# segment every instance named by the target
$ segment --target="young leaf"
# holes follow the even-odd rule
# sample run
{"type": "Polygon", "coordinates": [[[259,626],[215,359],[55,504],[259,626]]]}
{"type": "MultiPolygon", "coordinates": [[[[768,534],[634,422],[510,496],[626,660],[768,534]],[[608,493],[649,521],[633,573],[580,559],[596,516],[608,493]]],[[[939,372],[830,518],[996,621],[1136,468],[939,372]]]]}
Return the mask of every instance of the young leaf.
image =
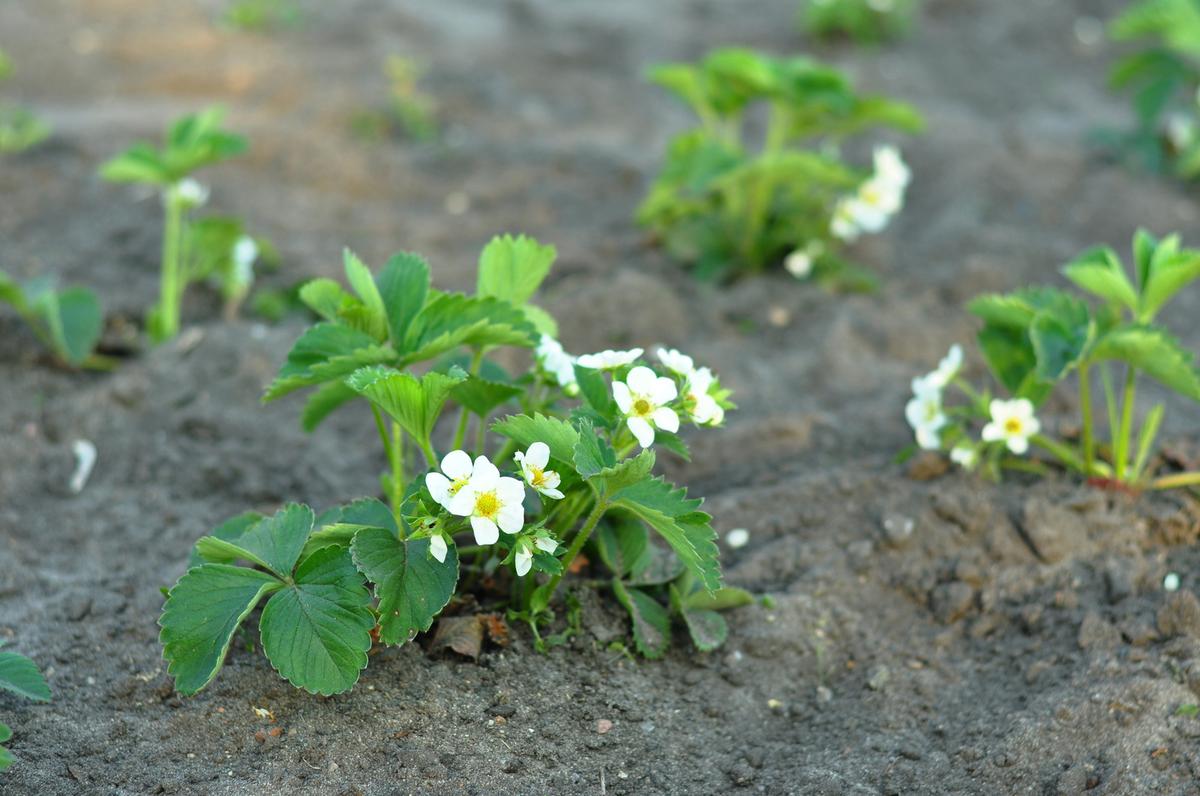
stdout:
{"type": "Polygon", "coordinates": [[[368,267],[349,249],[344,249],[344,267],[348,282],[362,302],[365,309],[365,319],[368,333],[376,340],[382,342],[388,338],[388,320],[383,298],[368,267]]]}
{"type": "Polygon", "coordinates": [[[235,631],[264,595],[281,588],[283,584],[272,575],[247,568],[221,564],[206,564],[189,570],[170,591],[159,620],[161,641],[169,672],[175,679],[176,690],[185,697],[195,694],[212,681],[223,663],[235,631]]]}
{"type": "Polygon", "coordinates": [[[522,388],[514,385],[492,381],[476,376],[472,376],[456,386],[451,393],[451,398],[471,412],[481,417],[485,417],[490,414],[498,407],[512,400],[523,393],[522,388]]]}
{"type": "Polygon", "coordinates": [[[579,434],[571,461],[576,471],[582,476],[589,479],[599,475],[604,470],[615,467],[617,463],[616,455],[611,447],[605,440],[595,433],[590,422],[583,420],[579,423],[579,434]]]}
{"type": "Polygon", "coordinates": [[[728,626],[726,620],[717,612],[710,610],[697,610],[685,609],[681,613],[694,646],[701,652],[710,652],[722,646],[728,637],[728,626]]]}
{"type": "Polygon", "coordinates": [[[61,354],[69,364],[78,365],[84,362],[91,354],[100,338],[103,325],[103,313],[98,300],[92,292],[83,288],[67,288],[58,295],[58,310],[59,318],[57,326],[61,334],[61,354]]]}
{"type": "Polygon", "coordinates": [[[355,535],[351,548],[354,561],[359,569],[375,586],[375,595],[379,602],[380,640],[387,644],[403,644],[418,632],[429,630],[433,620],[453,596],[459,573],[457,550],[451,546],[443,563],[429,555],[429,539],[402,541],[388,531],[377,528],[367,528],[355,535]]]}
{"type": "Polygon", "coordinates": [[[1200,277],[1200,252],[1189,250],[1163,258],[1154,258],[1145,283],[1142,288],[1141,302],[1138,311],[1139,318],[1144,321],[1150,321],[1164,305],[1184,286],[1200,277]]]}
{"type": "Polygon", "coordinates": [[[5,690],[34,701],[50,701],[51,693],[44,677],[34,662],[25,656],[12,652],[0,652],[0,690],[5,690]]]}
{"type": "Polygon", "coordinates": [[[1097,247],[1084,253],[1063,268],[1064,275],[1078,286],[1110,302],[1121,305],[1133,311],[1138,308],[1138,295],[1134,285],[1130,282],[1118,255],[1109,247],[1097,247]]]}
{"type": "Polygon", "coordinates": [[[474,298],[456,293],[443,293],[430,300],[412,322],[402,351],[404,364],[433,359],[450,350],[464,345],[479,348],[502,346],[532,347],[536,344],[537,332],[521,309],[507,302],[492,297],[474,298]]]}
{"type": "Polygon", "coordinates": [[[388,327],[393,345],[398,349],[405,344],[409,327],[426,302],[430,288],[430,269],[426,261],[415,253],[401,252],[391,257],[376,280],[386,313],[388,327]]]}
{"type": "Polygon", "coordinates": [[[368,661],[374,617],[369,607],[370,597],[348,551],[337,546],[317,550],[297,567],[293,583],[277,591],[266,604],[260,620],[261,640],[265,654],[279,674],[297,687],[326,696],[351,689],[368,661]]]}
{"type": "Polygon", "coordinates": [[[593,479],[602,483],[606,491],[611,494],[646,479],[652,472],[655,462],[655,455],[652,450],[647,449],[642,451],[636,456],[624,460],[612,466],[605,467],[594,475],[593,479]]]}
{"type": "Polygon", "coordinates": [[[604,524],[599,529],[595,537],[596,545],[601,559],[617,578],[623,578],[634,570],[646,554],[649,543],[649,536],[645,525],[639,520],[622,520],[604,524]]]}
{"type": "Polygon", "coordinates": [[[149,144],[141,143],[133,146],[125,152],[111,159],[100,167],[100,177],[113,182],[135,182],[164,185],[172,181],[158,152],[149,144]]]}
{"type": "Polygon", "coordinates": [[[337,323],[341,318],[341,314],[344,308],[361,303],[347,292],[334,280],[327,278],[318,278],[307,282],[299,289],[299,298],[307,307],[319,316],[328,321],[337,323]]]}
{"type": "Polygon", "coordinates": [[[1169,388],[1195,401],[1200,401],[1200,370],[1196,367],[1194,356],[1180,346],[1176,339],[1160,328],[1152,326],[1131,324],[1112,329],[1097,340],[1093,350],[1093,357],[1097,359],[1111,359],[1123,361],[1147,374],[1169,388]]]}
{"type": "Polygon", "coordinates": [[[1088,307],[1081,301],[1072,299],[1058,306],[1040,310],[1029,327],[1029,336],[1036,358],[1036,371],[1039,377],[1047,381],[1056,382],[1087,357],[1089,347],[1095,335],[1095,325],[1092,321],[1088,307]]]}
{"type": "Polygon", "coordinates": [[[410,374],[385,367],[374,366],[355,371],[346,381],[347,385],[370,400],[397,422],[400,426],[417,440],[427,440],[452,389],[465,380],[466,374],[459,370],[449,375],[435,372],[426,373],[419,379],[410,374]]]}
{"type": "Polygon", "coordinates": [[[551,457],[564,464],[573,465],[576,445],[580,437],[580,432],[561,419],[536,414],[532,416],[526,415],[513,415],[492,424],[491,430],[510,439],[524,449],[536,442],[541,441],[548,445],[551,457]]]}
{"type": "Polygon", "coordinates": [[[199,555],[206,560],[230,560],[245,559],[269,570],[281,579],[287,579],[296,563],[315,522],[314,512],[308,506],[294,503],[285,506],[270,517],[264,519],[250,527],[234,541],[229,541],[212,536],[204,537],[197,542],[196,549],[199,555]]]}
{"type": "Polygon", "coordinates": [[[715,543],[716,534],[711,527],[709,515],[697,510],[703,501],[686,497],[686,490],[677,488],[660,478],[649,478],[622,490],[614,495],[613,506],[627,509],[639,517],[663,536],[701,585],[710,592],[714,592],[721,587],[721,576],[718,559],[718,550],[715,543]]]}
{"type": "Polygon", "coordinates": [[[493,296],[519,307],[527,303],[537,291],[549,272],[557,254],[554,246],[540,244],[534,239],[523,236],[504,235],[492,239],[481,254],[479,262],[477,292],[479,296],[493,296]]]}
{"type": "MultiPolygon", "coordinates": [[[[209,536],[228,542],[235,543],[249,529],[264,519],[263,515],[253,511],[249,511],[227,520],[216,527],[209,536]]],[[[200,566],[205,563],[222,563],[231,564],[237,561],[241,555],[225,549],[206,548],[202,553],[199,545],[195,545],[189,557],[188,567],[200,566]]]]}
{"type": "Polygon", "coordinates": [[[395,360],[395,353],[389,348],[378,345],[370,335],[347,326],[323,321],[311,327],[297,340],[275,380],[266,391],[263,400],[269,402],[300,388],[344,378],[360,368],[389,362],[395,360]]]}
{"type": "Polygon", "coordinates": [[[670,621],[667,609],[653,598],[639,589],[628,587],[619,580],[614,579],[613,584],[614,592],[621,605],[626,608],[631,617],[635,647],[644,657],[652,659],[661,658],[665,653],[670,642],[670,621]]]}
{"type": "Polygon", "coordinates": [[[340,381],[332,381],[318,387],[307,399],[301,414],[301,427],[308,432],[312,432],[331,414],[346,403],[354,399],[359,394],[340,381]]]}

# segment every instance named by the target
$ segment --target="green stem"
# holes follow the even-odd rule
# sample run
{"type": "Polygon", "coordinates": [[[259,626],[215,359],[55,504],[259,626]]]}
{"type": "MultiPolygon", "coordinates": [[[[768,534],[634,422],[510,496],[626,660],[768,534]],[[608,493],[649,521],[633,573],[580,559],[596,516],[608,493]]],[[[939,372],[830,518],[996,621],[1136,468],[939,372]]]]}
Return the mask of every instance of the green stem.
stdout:
{"type": "Polygon", "coordinates": [[[1029,439],[1034,444],[1044,449],[1053,455],[1068,468],[1087,475],[1083,461],[1077,453],[1065,444],[1041,435],[1035,435],[1029,439]]]}
{"type": "Polygon", "coordinates": [[[438,459],[436,454],[429,439],[427,438],[418,441],[426,461],[428,468],[433,469],[437,468],[438,464],[438,459]]]}
{"type": "Polygon", "coordinates": [[[1118,481],[1124,481],[1128,461],[1129,445],[1131,438],[1135,397],[1135,382],[1136,372],[1133,366],[1127,366],[1124,390],[1122,399],[1121,416],[1117,439],[1114,444],[1114,455],[1115,477],[1118,481]]]}
{"type": "MultiPolygon", "coordinates": [[[[740,250],[743,260],[757,267],[761,265],[755,251],[770,211],[771,199],[775,181],[775,170],[764,169],[751,188],[744,214],[745,224],[740,250]]],[[[760,158],[770,157],[781,149],[786,139],[788,121],[783,107],[779,102],[772,105],[769,125],[760,158]]]]}
{"type": "Polygon", "coordinates": [[[151,330],[154,341],[161,342],[173,338],[178,334],[180,322],[180,304],[183,291],[180,257],[181,250],[184,208],[183,200],[179,196],[175,185],[167,187],[160,282],[160,296],[157,317],[157,328],[151,330]]]}
{"type": "Polygon", "coordinates": [[[1086,362],[1079,365],[1079,388],[1082,418],[1082,439],[1085,474],[1089,475],[1093,474],[1093,465],[1095,457],[1094,444],[1094,436],[1089,368],[1086,362]]]}
{"type": "MultiPolygon", "coordinates": [[[[455,434],[453,439],[452,450],[456,450],[461,449],[464,441],[467,430],[469,418],[469,413],[466,406],[460,406],[458,421],[455,434]]],[[[481,347],[474,350],[470,367],[470,375],[477,376],[481,367],[484,353],[481,347]]],[[[482,453],[482,451],[476,451],[476,453],[482,453]]]]}
{"type": "Polygon", "coordinates": [[[1149,488],[1155,490],[1161,490],[1192,486],[1200,486],[1200,471],[1189,471],[1170,475],[1157,478],[1150,482],[1149,488]]]}
{"type": "Polygon", "coordinates": [[[554,576],[546,586],[547,602],[552,599],[560,582],[585,544],[608,507],[607,501],[598,498],[592,511],[576,535],[562,561],[562,573],[554,576]]]}
{"type": "Polygon", "coordinates": [[[377,406],[372,403],[371,408],[376,427],[381,439],[391,472],[389,480],[388,499],[394,516],[399,519],[400,507],[402,502],[403,486],[405,482],[402,459],[398,447],[403,445],[403,437],[397,434],[398,426],[393,423],[390,437],[384,419],[377,406]]]}

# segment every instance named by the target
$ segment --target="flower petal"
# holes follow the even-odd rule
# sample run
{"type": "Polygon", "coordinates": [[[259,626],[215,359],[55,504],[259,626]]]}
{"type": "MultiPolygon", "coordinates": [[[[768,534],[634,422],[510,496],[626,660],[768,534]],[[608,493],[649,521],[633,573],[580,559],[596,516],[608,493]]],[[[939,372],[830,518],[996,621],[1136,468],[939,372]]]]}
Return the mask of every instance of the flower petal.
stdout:
{"type": "Polygon", "coordinates": [[[630,371],[626,378],[626,382],[631,392],[644,395],[652,395],[659,377],[649,368],[645,366],[637,366],[630,371]]]}
{"type": "Polygon", "coordinates": [[[496,543],[499,538],[499,532],[495,523],[488,519],[479,517],[472,517],[471,523],[476,543],[480,545],[490,545],[496,543]]]}
{"type": "Polygon", "coordinates": [[[632,417],[627,420],[628,427],[642,448],[650,447],[654,443],[655,433],[654,428],[645,419],[637,417],[632,417]]]}
{"type": "Polygon", "coordinates": [[[622,413],[628,413],[632,405],[632,396],[629,388],[625,383],[618,381],[614,381],[612,387],[614,399],[622,413]]]}
{"type": "Polygon", "coordinates": [[[1022,455],[1027,452],[1029,445],[1028,439],[1023,436],[1013,436],[1008,438],[1007,443],[1008,448],[1013,454],[1022,455]]]}
{"type": "Polygon", "coordinates": [[[539,441],[529,446],[525,459],[528,464],[539,469],[545,469],[549,461],[550,449],[546,443],[539,441]]]}
{"type": "Polygon", "coordinates": [[[430,537],[429,547],[431,555],[440,562],[444,563],[448,552],[448,548],[444,538],[440,534],[430,537]]]}
{"type": "Polygon", "coordinates": [[[516,553],[514,561],[515,565],[516,573],[519,577],[524,577],[531,570],[533,556],[532,552],[526,547],[522,547],[516,553]]]}
{"type": "Polygon", "coordinates": [[[456,516],[469,516],[473,513],[477,495],[477,491],[468,484],[452,497],[446,507],[449,512],[456,516]]]}
{"type": "Polygon", "coordinates": [[[499,510],[497,518],[500,529],[509,534],[514,534],[520,531],[524,523],[524,511],[520,504],[513,505],[509,504],[504,506],[499,510]]]}
{"type": "Polygon", "coordinates": [[[506,505],[510,504],[521,505],[525,497],[525,486],[522,481],[509,477],[500,477],[494,486],[497,496],[501,503],[506,505]]]}
{"type": "Polygon", "coordinates": [[[553,499],[560,500],[564,498],[564,493],[555,488],[549,487],[544,487],[538,490],[541,495],[553,499]]]}
{"type": "Polygon", "coordinates": [[[500,475],[498,468],[483,455],[476,458],[470,481],[472,487],[479,490],[486,490],[494,486],[499,479],[500,475]]]}
{"type": "Polygon", "coordinates": [[[656,379],[653,389],[649,393],[656,404],[661,405],[671,402],[678,396],[678,389],[675,381],[667,377],[660,377],[656,379]]]}
{"type": "Polygon", "coordinates": [[[430,472],[425,476],[425,484],[432,498],[439,504],[448,509],[451,497],[450,493],[451,481],[440,473],[430,472]]]}
{"type": "Polygon", "coordinates": [[[443,458],[440,466],[442,471],[451,479],[456,480],[469,477],[472,473],[472,461],[468,453],[462,450],[456,450],[450,452],[443,458]]]}
{"type": "Polygon", "coordinates": [[[553,554],[557,550],[558,544],[556,541],[547,537],[539,537],[534,541],[537,548],[545,552],[553,554]]]}
{"type": "Polygon", "coordinates": [[[678,416],[674,409],[664,406],[655,410],[652,417],[655,426],[662,430],[674,433],[678,431],[680,425],[678,416]]]}
{"type": "Polygon", "coordinates": [[[988,442],[995,442],[1003,439],[1005,435],[1002,426],[996,422],[991,422],[984,426],[981,433],[981,439],[988,442]]]}

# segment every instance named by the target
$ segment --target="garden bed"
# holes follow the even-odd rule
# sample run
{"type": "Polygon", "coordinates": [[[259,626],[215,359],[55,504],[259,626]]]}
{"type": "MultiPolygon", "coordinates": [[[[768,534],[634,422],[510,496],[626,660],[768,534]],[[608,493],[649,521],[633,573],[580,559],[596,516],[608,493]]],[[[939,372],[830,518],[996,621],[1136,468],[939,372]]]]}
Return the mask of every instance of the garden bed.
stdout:
{"type": "MultiPolygon", "coordinates": [[[[47,365],[16,318],[0,316],[0,635],[47,670],[55,701],[39,706],[0,696],[18,762],[2,779],[5,793],[724,793],[1193,793],[1200,775],[1200,720],[1178,709],[1200,701],[1199,507],[1182,494],[1133,498],[1062,478],[991,485],[969,475],[893,463],[911,437],[902,415],[910,380],[974,330],[961,305],[974,294],[1058,279],[1057,266],[1094,242],[1124,248],[1137,225],[1194,234],[1195,200],[1182,186],[1103,161],[1084,145],[1090,128],[1123,123],[1128,108],[1103,87],[1111,50],[1078,40],[1080,15],[1110,15],[1120,3],[929,1],[911,37],[887,49],[819,48],[866,87],[916,104],[930,129],[904,146],[915,176],[907,207],[888,232],[856,250],[884,281],[877,295],[831,296],[780,272],[722,287],[698,284],[647,244],[630,219],[670,135],[687,124],[686,112],[640,78],[645,67],[731,43],[795,53],[794,2],[487,2],[306,4],[305,26],[265,37],[213,27],[221,3],[55,1],[0,6],[0,43],[20,68],[10,88],[57,128],[48,144],[0,165],[2,266],[19,277],[45,271],[97,288],[112,315],[136,318],[156,294],[159,204],[97,178],[96,166],[136,137],[153,137],[175,115],[218,100],[253,144],[249,156],[211,170],[212,206],[242,216],[278,244],[285,264],[274,283],[337,273],[343,244],[375,263],[397,248],[426,253],[439,286],[468,288],[480,247],[496,232],[527,232],[561,251],[543,301],[561,320],[568,350],[671,344],[715,368],[739,405],[723,432],[694,436],[693,463],[668,462],[667,473],[704,495],[718,531],[747,527],[750,543],[722,551],[727,582],[774,599],[730,614],[730,642],[707,656],[678,644],[663,662],[644,662],[613,647],[627,641],[627,619],[610,595],[582,590],[582,633],[542,656],[521,626],[476,662],[414,644],[378,652],[353,693],[325,699],[294,690],[237,639],[220,678],[194,699],[174,695],[157,640],[161,592],[184,572],[190,544],[228,516],[296,499],[321,508],[373,491],[383,463],[368,415],[355,407],[308,436],[298,429],[299,402],[258,403],[304,321],[220,323],[216,301],[192,295],[180,340],[124,361],[113,375],[67,373],[47,365]],[[380,64],[393,51],[424,61],[445,129],[437,144],[356,140],[346,119],[385,96],[380,64]],[[69,494],[72,441],[94,441],[99,465],[82,494],[69,494]],[[1161,589],[1170,570],[1184,581],[1174,596],[1161,589]]],[[[1194,410],[1168,412],[1166,449],[1194,463],[1200,450],[1194,410]]],[[[1188,349],[1200,348],[1200,292],[1190,291],[1167,314],[1188,349]]],[[[1062,401],[1042,411],[1055,428],[1077,413],[1062,401]]]]}

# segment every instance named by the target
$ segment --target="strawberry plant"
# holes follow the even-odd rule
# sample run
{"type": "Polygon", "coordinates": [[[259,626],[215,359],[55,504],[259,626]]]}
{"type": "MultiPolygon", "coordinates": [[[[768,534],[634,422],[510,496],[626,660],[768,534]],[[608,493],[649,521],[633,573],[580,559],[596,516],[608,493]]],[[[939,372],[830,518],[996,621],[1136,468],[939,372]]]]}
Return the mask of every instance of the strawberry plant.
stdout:
{"type": "MultiPolygon", "coordinates": [[[[28,658],[17,653],[0,651],[0,689],[34,701],[46,702],[50,700],[51,693],[44,677],[34,662],[28,658]]],[[[14,761],[12,754],[2,745],[11,739],[13,733],[9,726],[0,721],[0,773],[10,767],[14,761]]],[[[4,644],[0,640],[0,648],[4,644]]]]}
{"type": "Polygon", "coordinates": [[[56,291],[53,279],[42,276],[19,284],[0,270],[0,303],[8,304],[23,318],[38,338],[53,354],[61,364],[73,367],[108,369],[112,365],[107,359],[94,353],[103,328],[103,312],[98,298],[90,291],[79,286],[56,291]]]}
{"type": "Polygon", "coordinates": [[[899,37],[909,30],[917,4],[916,0],[805,0],[800,9],[801,27],[819,37],[845,36],[864,43],[875,43],[899,37]]]}
{"type": "Polygon", "coordinates": [[[721,278],[787,261],[788,269],[799,278],[812,277],[833,287],[864,288],[874,283],[869,273],[844,259],[841,248],[865,232],[879,232],[901,207],[910,172],[893,147],[879,148],[870,174],[846,163],[839,154],[842,141],[879,125],[914,133],[923,127],[921,117],[912,107],[880,97],[859,95],[841,73],[807,58],[773,58],[743,49],[716,50],[699,64],[673,64],[654,68],[650,78],[682,99],[695,113],[700,125],[673,138],[662,169],[638,212],[638,218],[670,252],[704,278],[721,278]],[[759,105],[766,107],[768,126],[760,138],[753,135],[748,116],[759,105]]]}
{"type": "MultiPolygon", "coordinates": [[[[12,104],[0,103],[0,154],[19,153],[31,148],[46,139],[51,134],[51,126],[26,109],[12,104]]],[[[6,80],[13,72],[12,62],[4,52],[0,50],[0,82],[6,80]]]]}
{"type": "Polygon", "coordinates": [[[373,635],[383,644],[402,645],[430,626],[449,601],[481,580],[508,582],[509,617],[527,622],[540,649],[564,637],[543,638],[558,587],[586,548],[612,572],[608,584],[631,617],[636,645],[647,657],[663,654],[672,615],[686,626],[700,649],[717,647],[727,632],[717,610],[745,603],[747,594],[722,587],[714,532],[699,500],[654,473],[657,449],[687,456],[680,425],[718,426],[732,405],[717,376],[677,351],[659,350],[655,366],[637,349],[571,357],[555,340],[557,323],[532,300],[555,260],[555,250],[522,236],[493,239],[480,256],[477,286],[471,295],[433,289],[427,262],[413,253],[397,253],[376,275],[349,251],[343,258],[349,291],[333,279],[316,279],[301,288],[301,298],[322,320],[300,336],[264,397],[268,402],[300,390],[310,390],[300,421],[309,431],[347,403],[368,407],[388,466],[379,482],[383,500],[366,498],[321,512],[292,503],[269,517],[243,513],[196,542],[189,570],[170,591],[160,621],[165,656],[180,693],[195,694],[216,676],[235,632],[262,601],[259,630],[263,651],[280,674],[298,687],[326,695],[350,689],[367,663],[373,635]],[[533,353],[529,368],[517,376],[502,366],[513,347],[533,353]]]}
{"type": "Polygon", "coordinates": [[[1194,353],[1186,350],[1156,319],[1160,311],[1180,290],[1200,276],[1200,251],[1182,248],[1176,235],[1160,240],[1140,229],[1133,240],[1134,265],[1132,278],[1115,252],[1105,246],[1089,250],[1063,268],[1066,278],[1101,302],[1092,304],[1074,293],[1050,287],[1027,288],[1008,294],[980,295],[968,307],[983,323],[978,335],[979,348],[995,379],[1011,397],[1006,399],[975,389],[961,376],[962,350],[956,345],[935,371],[915,380],[906,413],[920,448],[949,451],[952,459],[967,468],[981,467],[996,477],[1004,467],[1045,472],[1047,463],[1022,458],[1032,447],[1042,450],[1051,462],[1097,482],[1139,489],[1159,489],[1200,486],[1200,472],[1162,472],[1154,456],[1156,438],[1164,416],[1164,406],[1156,403],[1139,421],[1135,409],[1139,381],[1145,376],[1190,400],[1200,403],[1200,373],[1194,353]],[[1034,412],[1064,382],[1074,386],[1080,408],[1078,439],[1059,439],[1048,434],[1034,412]],[[1101,437],[1094,407],[1097,381],[1102,391],[1108,435],[1101,437]],[[967,398],[964,404],[946,405],[943,395],[953,385],[967,398]],[[979,422],[985,423],[977,439],[971,429],[979,422]]]}
{"type": "Polygon", "coordinates": [[[190,213],[207,202],[209,190],[190,176],[198,169],[244,152],[248,144],[243,137],[221,129],[225,111],[216,107],[181,118],[170,127],[162,149],[142,142],[104,164],[100,173],[107,180],[151,185],[162,191],[164,218],[159,301],[148,314],[147,326],[151,339],[160,343],[178,335],[182,299],[189,284],[206,279],[217,284],[226,301],[227,311],[233,312],[246,295],[252,282],[254,262],[269,243],[246,235],[239,220],[223,218],[193,221],[190,213]]]}

